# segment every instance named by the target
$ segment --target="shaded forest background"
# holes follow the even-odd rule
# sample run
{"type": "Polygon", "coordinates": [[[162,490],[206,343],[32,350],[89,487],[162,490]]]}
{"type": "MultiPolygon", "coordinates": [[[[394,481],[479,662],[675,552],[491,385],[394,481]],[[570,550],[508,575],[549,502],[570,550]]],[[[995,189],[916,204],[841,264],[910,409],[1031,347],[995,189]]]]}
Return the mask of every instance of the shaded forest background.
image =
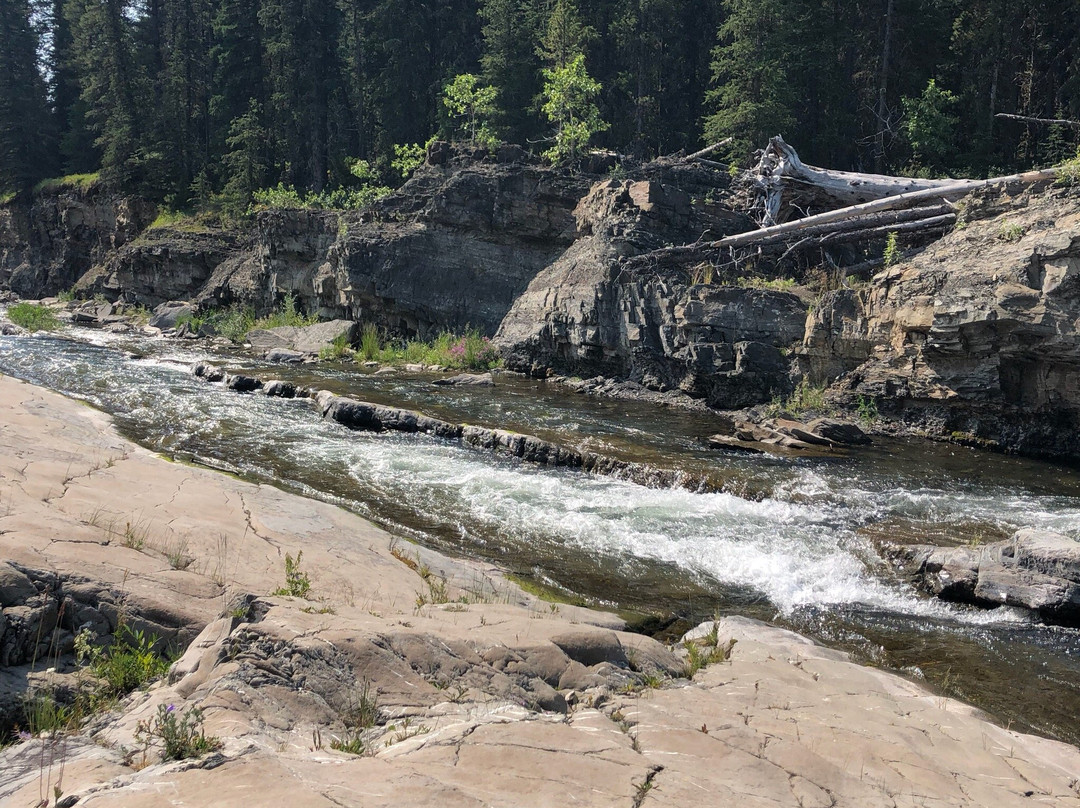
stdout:
{"type": "Polygon", "coordinates": [[[592,136],[592,145],[643,159],[733,137],[724,160],[743,161],[772,134],[782,133],[807,162],[841,169],[981,176],[1058,161],[1076,154],[1078,130],[994,118],[999,111],[1048,118],[1080,118],[1080,3],[1067,0],[463,0],[0,0],[0,192],[9,197],[49,176],[98,173],[102,182],[183,207],[278,184],[316,192],[371,181],[394,183],[394,147],[458,134],[443,102],[446,85],[463,73],[496,90],[490,123],[497,137],[542,152],[552,136],[552,124],[542,113],[543,69],[579,53],[601,92],[594,102],[606,127],[592,136]],[[357,159],[366,160],[372,172],[354,170],[357,159]]]}

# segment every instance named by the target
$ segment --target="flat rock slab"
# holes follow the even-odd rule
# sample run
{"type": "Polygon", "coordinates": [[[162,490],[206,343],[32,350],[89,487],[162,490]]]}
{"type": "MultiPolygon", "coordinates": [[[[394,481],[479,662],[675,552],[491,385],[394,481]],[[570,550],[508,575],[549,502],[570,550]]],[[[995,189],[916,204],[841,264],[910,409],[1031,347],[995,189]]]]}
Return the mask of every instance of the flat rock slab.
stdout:
{"type": "MultiPolygon", "coordinates": [[[[615,615],[531,599],[487,565],[455,560],[404,542],[340,508],[197,468],[168,463],[120,438],[104,416],[76,403],[8,378],[0,378],[0,476],[9,483],[1,516],[4,599],[34,599],[20,568],[44,569],[80,587],[111,585],[142,615],[182,614],[198,631],[166,681],[130,696],[65,745],[63,794],[90,808],[174,805],[255,806],[562,806],[737,805],[743,808],[830,806],[1056,806],[1079,808],[1080,749],[1014,732],[990,724],[975,710],[887,672],[858,665],[797,635],[746,619],[726,618],[714,628],[720,643],[736,640],[730,658],[680,679],[679,654],[648,638],[627,633],[615,615]],[[146,766],[122,752],[136,747],[135,730],[163,705],[203,708],[208,733],[224,741],[220,753],[195,761],[160,763],[152,749],[146,766]],[[364,692],[376,703],[372,726],[358,730],[363,756],[332,749],[364,692]],[[306,598],[268,595],[283,584],[284,555],[302,552],[312,589],[306,598]],[[149,529],[141,549],[112,540],[102,514],[123,524],[134,517],[149,529]],[[186,570],[172,569],[164,549],[181,536],[196,561],[186,570]],[[659,689],[648,686],[639,670],[650,670],[659,689]],[[446,587],[445,596],[433,597],[432,581],[446,587]]],[[[35,739],[0,750],[0,805],[35,805],[51,788],[50,750],[35,739]]]]}
{"type": "Polygon", "coordinates": [[[250,331],[246,338],[253,348],[264,353],[277,349],[291,350],[309,356],[317,356],[323,348],[331,346],[335,341],[343,338],[348,344],[354,343],[358,333],[358,325],[355,321],[341,320],[335,320],[302,327],[287,326],[270,329],[261,329],[250,331]]]}

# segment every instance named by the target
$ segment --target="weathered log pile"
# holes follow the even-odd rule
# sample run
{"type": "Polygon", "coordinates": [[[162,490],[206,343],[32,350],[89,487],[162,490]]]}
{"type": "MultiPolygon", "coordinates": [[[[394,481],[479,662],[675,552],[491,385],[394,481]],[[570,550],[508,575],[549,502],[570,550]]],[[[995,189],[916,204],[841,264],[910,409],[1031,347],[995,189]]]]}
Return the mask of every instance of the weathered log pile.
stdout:
{"type": "MultiPolygon", "coordinates": [[[[740,177],[745,189],[747,211],[761,224],[760,228],[714,240],[703,240],[659,249],[635,260],[651,260],[662,257],[708,255],[741,264],[755,258],[765,258],[777,263],[800,252],[823,251],[834,246],[879,244],[892,235],[908,247],[924,244],[946,233],[958,222],[956,200],[976,189],[1011,184],[1026,185],[1055,178],[1057,171],[1053,168],[982,180],[924,179],[828,170],[804,164],[791,146],[778,136],[771,139],[755,166],[740,177]]],[[[837,263],[832,256],[825,254],[825,262],[837,263]]],[[[685,159],[700,159],[697,153],[685,159]]]]}

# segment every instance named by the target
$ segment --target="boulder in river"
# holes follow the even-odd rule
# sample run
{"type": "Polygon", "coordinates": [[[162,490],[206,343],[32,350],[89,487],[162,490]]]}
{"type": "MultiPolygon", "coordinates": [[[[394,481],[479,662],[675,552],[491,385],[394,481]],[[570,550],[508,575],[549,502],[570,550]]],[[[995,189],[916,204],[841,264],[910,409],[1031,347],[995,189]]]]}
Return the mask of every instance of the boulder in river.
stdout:
{"type": "Polygon", "coordinates": [[[226,388],[232,390],[239,392],[250,392],[263,388],[263,383],[260,379],[240,374],[235,375],[228,375],[225,380],[226,388]]]}
{"type": "Polygon", "coordinates": [[[844,448],[851,445],[870,443],[870,439],[857,425],[826,418],[819,418],[805,424],[801,422],[783,418],[772,418],[756,423],[745,418],[729,416],[718,419],[721,432],[708,438],[708,443],[716,448],[747,453],[769,452],[788,455],[812,455],[844,448]]]}
{"type": "Polygon", "coordinates": [[[190,318],[193,314],[193,308],[189,303],[178,301],[170,301],[161,304],[154,308],[153,314],[149,320],[148,325],[164,330],[176,328],[179,321],[185,318],[190,318]]]}
{"type": "Polygon", "coordinates": [[[1004,605],[1030,610],[1047,622],[1076,626],[1080,625],[1080,542],[1060,534],[1036,529],[1019,530],[1010,540],[975,546],[949,548],[921,545],[899,547],[892,551],[901,569],[917,586],[944,600],[969,603],[991,608],[1004,605]]]}
{"type": "Polygon", "coordinates": [[[434,380],[433,384],[443,386],[494,387],[493,375],[490,372],[482,374],[477,374],[463,373],[451,377],[434,380]]]}
{"type": "Polygon", "coordinates": [[[328,347],[337,340],[344,339],[347,344],[355,343],[358,332],[358,325],[355,321],[343,320],[334,320],[301,327],[286,326],[269,329],[257,329],[249,332],[246,339],[255,350],[266,353],[276,349],[286,349],[310,356],[317,356],[323,348],[328,347]]]}
{"type": "Polygon", "coordinates": [[[204,379],[210,382],[215,382],[224,381],[225,377],[225,373],[219,368],[211,364],[201,362],[194,365],[193,369],[193,373],[196,377],[204,379]]]}

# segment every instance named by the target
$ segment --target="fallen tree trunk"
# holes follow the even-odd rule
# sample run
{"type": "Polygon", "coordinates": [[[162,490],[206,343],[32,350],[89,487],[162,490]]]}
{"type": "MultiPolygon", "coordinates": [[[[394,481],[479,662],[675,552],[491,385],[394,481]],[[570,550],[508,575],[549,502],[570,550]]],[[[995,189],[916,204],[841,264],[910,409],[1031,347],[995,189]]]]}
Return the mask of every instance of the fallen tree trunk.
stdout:
{"type": "MultiPolygon", "coordinates": [[[[930,206],[868,214],[839,222],[816,225],[800,229],[795,234],[801,237],[816,237],[840,232],[868,230],[878,227],[887,227],[910,222],[918,222],[947,215],[954,212],[951,206],[944,204],[930,206]]],[[[755,244],[762,247],[777,244],[782,244],[791,240],[792,233],[787,231],[759,239],[755,244]]]]}
{"type": "Polygon", "coordinates": [[[684,160],[688,161],[703,158],[721,148],[731,143],[734,138],[728,137],[701,150],[686,156],[684,160]]]}
{"type": "Polygon", "coordinates": [[[752,244],[762,239],[781,234],[793,233],[813,226],[842,221],[865,214],[894,209],[925,200],[958,198],[976,189],[1017,182],[1027,184],[1054,178],[1058,169],[1051,168],[983,180],[969,180],[918,190],[826,212],[794,221],[762,228],[758,230],[729,236],[706,244],[709,248],[737,247],[752,244]]]}
{"type": "Polygon", "coordinates": [[[900,196],[922,190],[955,186],[964,183],[978,183],[972,180],[925,179],[829,170],[804,164],[791,146],[778,136],[771,139],[752,174],[764,201],[764,224],[772,225],[790,217],[791,211],[844,207],[876,200],[900,196]]]}

